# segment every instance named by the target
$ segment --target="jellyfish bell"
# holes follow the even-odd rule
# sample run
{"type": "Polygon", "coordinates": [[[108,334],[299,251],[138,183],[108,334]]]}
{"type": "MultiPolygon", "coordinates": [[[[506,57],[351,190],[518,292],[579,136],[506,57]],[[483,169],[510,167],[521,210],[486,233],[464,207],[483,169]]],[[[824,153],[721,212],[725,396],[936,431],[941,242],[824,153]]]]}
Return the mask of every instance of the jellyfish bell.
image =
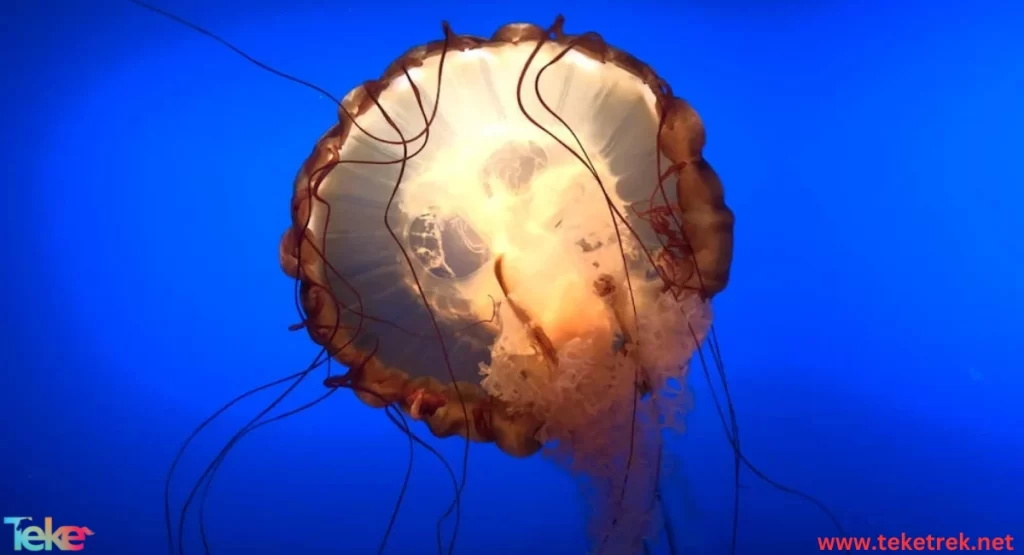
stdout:
{"type": "Polygon", "coordinates": [[[488,39],[453,34],[405,53],[379,78],[354,89],[343,100],[338,121],[318,142],[295,181],[291,224],[281,241],[282,268],[301,282],[301,299],[311,337],[351,370],[328,384],[349,386],[370,406],[398,405],[440,437],[460,435],[470,440],[492,442],[511,456],[528,456],[547,446],[552,455],[596,485],[605,502],[592,519],[592,537],[613,552],[636,550],[651,524],[650,498],[657,481],[658,431],[679,425],[687,363],[711,325],[708,300],[727,285],[731,260],[733,215],[724,202],[722,186],[702,155],[705,134],[699,117],[651,68],[592,34],[566,36],[558,23],[549,30],[523,23],[504,26],[488,39]]]}

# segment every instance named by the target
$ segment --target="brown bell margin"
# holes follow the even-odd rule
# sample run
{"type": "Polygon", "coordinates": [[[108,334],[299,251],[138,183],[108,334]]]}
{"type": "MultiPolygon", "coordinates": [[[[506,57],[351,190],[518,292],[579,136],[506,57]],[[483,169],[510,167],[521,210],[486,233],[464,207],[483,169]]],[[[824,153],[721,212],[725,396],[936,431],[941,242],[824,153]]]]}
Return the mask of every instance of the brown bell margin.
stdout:
{"type": "Polygon", "coordinates": [[[672,95],[669,85],[648,66],[627,53],[610,46],[597,34],[568,35],[561,33],[561,18],[548,30],[532,24],[510,24],[499,28],[490,39],[454,34],[446,27],[447,38],[411,49],[391,64],[380,79],[363,84],[344,98],[338,121],[318,142],[297,176],[291,211],[292,223],[280,241],[280,262],[286,274],[300,281],[300,298],[307,315],[306,327],[312,339],[351,370],[341,379],[365,404],[380,408],[393,402],[412,416],[423,419],[436,437],[447,437],[457,434],[475,441],[495,442],[508,455],[526,457],[541,449],[536,434],[542,423],[528,416],[512,412],[504,402],[488,395],[479,385],[467,382],[443,383],[431,377],[413,378],[401,370],[379,363],[372,350],[362,352],[352,346],[353,331],[340,325],[339,304],[329,289],[326,273],[334,271],[326,264],[316,238],[325,235],[310,230],[312,202],[322,202],[315,193],[326,174],[341,161],[338,155],[357,118],[376,107],[374,97],[398,79],[406,79],[406,69],[421,66],[425,59],[447,53],[491,47],[505,43],[537,45],[541,41],[552,42],[628,72],[641,79],[653,92],[659,117],[658,148],[672,162],[669,168],[658,168],[663,181],[674,174],[677,178],[680,219],[673,210],[650,222],[660,236],[672,233],[666,220],[673,219],[686,247],[675,253],[665,241],[662,251],[673,258],[683,277],[674,284],[710,298],[722,290],[728,281],[733,247],[733,215],[724,202],[723,188],[716,174],[702,156],[705,134],[701,119],[685,101],[672,95]]]}

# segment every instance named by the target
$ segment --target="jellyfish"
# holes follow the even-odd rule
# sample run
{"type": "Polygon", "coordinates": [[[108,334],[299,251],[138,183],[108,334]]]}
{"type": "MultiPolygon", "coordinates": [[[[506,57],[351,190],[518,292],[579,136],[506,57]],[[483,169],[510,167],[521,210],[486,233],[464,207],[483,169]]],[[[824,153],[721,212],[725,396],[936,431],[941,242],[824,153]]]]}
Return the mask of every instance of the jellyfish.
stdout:
{"type": "Polygon", "coordinates": [[[657,491],[665,430],[682,430],[689,401],[684,389],[689,363],[713,322],[710,301],[727,286],[732,256],[734,215],[725,203],[722,184],[702,154],[706,135],[700,117],[652,68],[593,33],[566,35],[560,17],[551,27],[512,23],[499,28],[490,39],[456,34],[445,24],[444,38],[406,51],[378,78],[356,87],[341,100],[337,122],[320,138],[295,178],[290,223],[280,242],[281,266],[297,282],[308,335],[348,370],[324,380],[329,388],[350,388],[361,401],[375,407],[398,407],[438,437],[460,436],[467,442],[491,442],[513,458],[542,452],[586,484],[589,544],[595,553],[636,553],[658,525],[657,491]]]}
{"type": "MultiPolygon", "coordinates": [[[[252,431],[313,407],[343,388],[383,411],[409,439],[441,458],[456,486],[454,503],[438,522],[438,553],[453,553],[455,532],[445,549],[440,524],[455,509],[457,526],[466,462],[460,482],[444,458],[414,433],[405,416],[421,421],[438,438],[461,436],[466,458],[471,442],[490,442],[512,457],[527,457],[541,451],[579,479],[588,498],[591,553],[650,553],[649,539],[662,527],[671,554],[677,552],[660,488],[664,473],[679,465],[662,450],[662,437],[682,430],[689,400],[684,388],[694,353],[709,386],[714,387],[707,363],[716,368],[727,410],[711,395],[734,456],[732,553],[736,552],[741,467],[772,487],[817,506],[842,537],[848,536],[834,513],[817,498],[771,479],[744,456],[709,305],[730,281],[734,218],[715,172],[703,157],[704,127],[698,115],[653,69],[594,34],[566,35],[561,16],[548,28],[527,24],[504,25],[488,39],[455,34],[445,22],[443,39],[407,51],[376,80],[365,82],[339,101],[323,88],[262,63],[215,33],[141,0],[128,1],[214,40],[261,69],[320,93],[338,106],[338,122],[323,135],[301,167],[292,190],[291,221],[278,246],[282,269],[295,281],[300,324],[322,350],[305,369],[240,394],[198,425],[177,451],[164,482],[164,509],[169,553],[184,553],[184,528],[189,508],[199,504],[199,535],[209,553],[202,511],[214,476],[233,447],[252,431]],[[181,507],[176,528],[172,518],[171,483],[183,455],[200,432],[244,398],[283,384],[290,385],[229,439],[199,477],[181,507]],[[290,411],[274,411],[304,379],[326,364],[327,393],[290,411]],[[332,359],[348,369],[332,376],[332,359]]],[[[403,498],[401,494],[378,550],[383,552],[403,498]]]]}

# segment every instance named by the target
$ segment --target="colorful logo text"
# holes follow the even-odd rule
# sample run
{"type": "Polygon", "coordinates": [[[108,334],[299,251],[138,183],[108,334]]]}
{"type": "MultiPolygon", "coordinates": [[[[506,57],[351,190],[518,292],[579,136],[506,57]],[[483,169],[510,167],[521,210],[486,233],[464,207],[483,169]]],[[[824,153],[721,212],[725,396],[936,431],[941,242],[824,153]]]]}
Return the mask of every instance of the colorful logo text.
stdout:
{"type": "Polygon", "coordinates": [[[84,549],[84,543],[87,536],[91,536],[95,533],[87,527],[73,526],[62,526],[54,530],[52,517],[44,517],[44,527],[23,525],[22,522],[32,522],[32,517],[4,517],[3,524],[12,526],[13,532],[14,551],[51,551],[55,548],[61,551],[79,551],[84,549]]]}

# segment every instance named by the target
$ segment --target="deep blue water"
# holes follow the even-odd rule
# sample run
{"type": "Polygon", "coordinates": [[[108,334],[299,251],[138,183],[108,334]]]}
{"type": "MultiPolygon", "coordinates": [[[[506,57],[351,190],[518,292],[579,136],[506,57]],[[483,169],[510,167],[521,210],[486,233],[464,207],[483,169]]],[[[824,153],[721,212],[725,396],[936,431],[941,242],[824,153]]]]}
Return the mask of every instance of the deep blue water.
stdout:
{"type": "MultiPolygon", "coordinates": [[[[592,29],[651,64],[700,112],[708,130],[707,156],[721,175],[737,220],[732,285],[716,301],[718,329],[747,456],[772,478],[817,496],[837,514],[849,534],[1024,535],[1022,464],[1024,412],[1024,271],[1023,171],[1024,13],[1019,2],[797,2],[738,0],[682,2],[435,2],[361,3],[256,0],[243,3],[167,0],[162,5],[225,36],[257,57],[340,94],[378,73],[407,47],[440,37],[440,19],[448,19],[457,32],[485,35],[511,19],[546,23],[563,11],[570,33],[592,29]]],[[[0,397],[0,513],[91,527],[85,553],[143,555],[166,553],[162,501],[164,473],[180,443],[200,420],[244,389],[302,369],[317,351],[304,332],[286,331],[295,318],[291,282],[279,271],[277,250],[296,169],[336,115],[332,104],[317,94],[259,71],[211,40],[120,1],[8,0],[0,12],[4,276],[0,397]]],[[[303,414],[253,433],[230,454],[211,490],[206,521],[214,553],[375,553],[407,465],[408,442],[388,420],[344,393],[303,414]]],[[[511,460],[491,446],[473,445],[457,554],[581,553],[583,506],[570,479],[545,459],[511,460]]],[[[684,475],[670,488],[677,535],[692,553],[728,553],[732,458],[701,376],[689,380],[697,403],[686,435],[675,447],[684,460],[684,475]]],[[[817,553],[816,536],[836,534],[827,517],[806,502],[782,494],[744,473],[739,553],[817,553]]],[[[410,489],[387,553],[434,554],[434,521],[451,500],[451,486],[438,461],[418,449],[410,489]]],[[[173,486],[177,503],[222,443],[267,401],[266,395],[234,410],[196,442],[173,486]]],[[[194,517],[189,520],[187,553],[202,553],[194,517]]],[[[462,442],[432,442],[458,465],[462,442]]],[[[291,407],[323,393],[313,382],[301,388],[291,407]]],[[[11,548],[11,526],[0,528],[0,554],[11,548]]]]}

